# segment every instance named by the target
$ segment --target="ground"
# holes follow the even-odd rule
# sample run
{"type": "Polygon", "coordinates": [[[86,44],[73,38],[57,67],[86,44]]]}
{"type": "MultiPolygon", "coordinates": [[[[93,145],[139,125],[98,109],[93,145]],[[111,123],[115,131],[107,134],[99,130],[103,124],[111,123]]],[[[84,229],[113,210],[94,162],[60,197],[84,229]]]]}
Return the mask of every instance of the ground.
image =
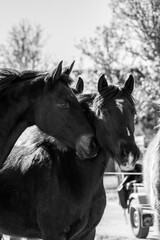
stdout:
{"type": "MultiPolygon", "coordinates": [[[[124,211],[120,205],[119,206],[118,195],[115,187],[117,184],[117,180],[114,176],[114,178],[110,178],[110,180],[104,178],[104,184],[106,189],[107,201],[108,202],[102,219],[100,223],[97,228],[96,235],[96,239],[99,240],[137,240],[137,238],[135,238],[130,227],[129,216],[127,212],[125,217],[124,211]]],[[[154,227],[152,227],[147,238],[147,240],[157,240],[156,233],[154,227]]]]}
{"type": "MultiPolygon", "coordinates": [[[[121,206],[115,203],[111,203],[110,201],[107,206],[104,213],[103,217],[100,223],[97,228],[96,240],[101,240],[138,240],[134,236],[131,229],[128,216],[127,217],[127,222],[124,215],[124,211],[122,210],[121,206]]],[[[149,240],[155,240],[159,238],[156,238],[156,234],[153,227],[152,229],[151,227],[149,234],[147,238],[149,240]]]]}

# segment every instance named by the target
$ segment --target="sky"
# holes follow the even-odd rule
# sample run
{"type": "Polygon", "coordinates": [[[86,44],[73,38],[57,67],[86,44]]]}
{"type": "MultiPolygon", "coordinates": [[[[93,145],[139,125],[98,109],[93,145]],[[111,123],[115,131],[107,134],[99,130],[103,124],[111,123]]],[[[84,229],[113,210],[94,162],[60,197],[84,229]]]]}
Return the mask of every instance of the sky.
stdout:
{"type": "Polygon", "coordinates": [[[90,37],[94,35],[95,30],[97,26],[106,25],[110,22],[111,14],[108,5],[108,0],[0,0],[0,44],[4,43],[7,39],[8,33],[11,30],[12,26],[16,25],[22,20],[28,20],[32,24],[40,24],[44,31],[45,38],[48,39],[46,43],[46,51],[56,59],[60,61],[63,60],[67,62],[75,60],[78,61],[80,56],[80,51],[76,49],[75,45],[79,43],[81,39],[90,37]]]}

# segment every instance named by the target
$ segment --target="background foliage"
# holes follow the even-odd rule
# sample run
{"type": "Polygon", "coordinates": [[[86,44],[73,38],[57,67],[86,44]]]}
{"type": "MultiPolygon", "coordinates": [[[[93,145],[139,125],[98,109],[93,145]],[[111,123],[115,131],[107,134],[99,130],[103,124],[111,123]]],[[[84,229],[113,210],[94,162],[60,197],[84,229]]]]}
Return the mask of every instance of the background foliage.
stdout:
{"type": "MultiPolygon", "coordinates": [[[[93,63],[93,67],[88,70],[88,77],[94,75],[100,75],[101,73],[105,73],[109,82],[116,84],[121,84],[127,78],[127,74],[131,73],[135,76],[136,83],[134,95],[136,100],[137,112],[137,122],[141,127],[138,134],[144,133],[145,135],[152,134],[156,131],[154,128],[158,123],[158,107],[156,103],[159,101],[160,91],[160,83],[159,79],[160,67],[160,0],[115,0],[110,2],[110,6],[112,10],[112,20],[110,26],[101,26],[97,27],[94,37],[89,39],[82,39],[79,45],[77,46],[85,57],[89,57],[93,63]]],[[[92,78],[88,83],[88,89],[93,82],[92,78]]],[[[94,79],[98,79],[95,76],[94,79]]]]}
{"type": "Polygon", "coordinates": [[[46,42],[46,40],[44,37],[44,31],[40,25],[33,25],[28,22],[29,21],[22,20],[19,24],[12,27],[8,35],[8,38],[6,43],[0,45],[0,63],[1,67],[16,68],[14,69],[21,70],[25,70],[30,69],[35,70],[33,69],[40,70],[45,70],[49,68],[50,62],[50,57],[46,55],[45,54],[43,50],[46,42]]]}

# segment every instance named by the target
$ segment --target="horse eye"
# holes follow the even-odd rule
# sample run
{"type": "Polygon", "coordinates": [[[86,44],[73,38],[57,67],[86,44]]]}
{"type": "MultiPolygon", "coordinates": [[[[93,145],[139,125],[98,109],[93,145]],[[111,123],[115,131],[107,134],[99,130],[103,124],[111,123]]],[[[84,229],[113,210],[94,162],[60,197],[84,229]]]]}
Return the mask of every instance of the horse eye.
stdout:
{"type": "Polygon", "coordinates": [[[69,102],[66,101],[61,103],[61,107],[65,108],[69,108],[70,105],[69,102]]]}

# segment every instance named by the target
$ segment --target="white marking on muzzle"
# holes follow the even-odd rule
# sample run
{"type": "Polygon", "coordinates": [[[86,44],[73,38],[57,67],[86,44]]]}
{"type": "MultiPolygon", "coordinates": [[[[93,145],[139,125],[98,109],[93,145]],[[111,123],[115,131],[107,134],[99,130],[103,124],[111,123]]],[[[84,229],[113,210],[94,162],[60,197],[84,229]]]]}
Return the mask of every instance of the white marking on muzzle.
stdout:
{"type": "Polygon", "coordinates": [[[130,152],[128,156],[128,160],[125,165],[122,165],[121,163],[120,167],[122,171],[130,171],[134,170],[135,166],[134,162],[133,164],[134,157],[132,153],[130,152]]]}

